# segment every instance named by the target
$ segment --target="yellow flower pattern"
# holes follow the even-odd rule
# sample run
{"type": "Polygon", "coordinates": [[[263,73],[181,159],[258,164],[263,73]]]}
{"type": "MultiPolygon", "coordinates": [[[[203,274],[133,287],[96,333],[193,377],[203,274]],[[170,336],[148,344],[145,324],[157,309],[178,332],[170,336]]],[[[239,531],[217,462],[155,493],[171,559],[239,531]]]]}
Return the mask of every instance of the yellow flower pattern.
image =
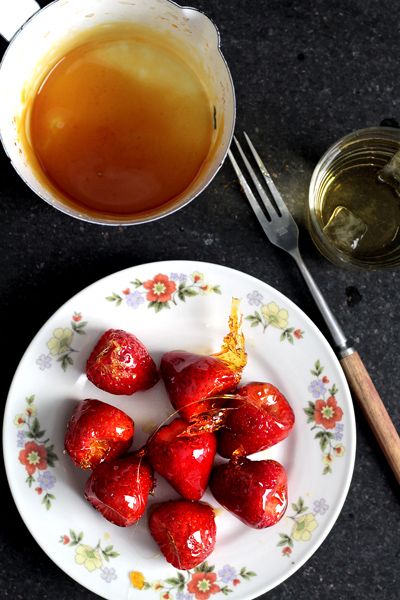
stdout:
{"type": "Polygon", "coordinates": [[[302,515],[296,518],[292,531],[292,538],[297,541],[301,541],[305,542],[311,539],[312,532],[316,529],[318,525],[316,519],[312,513],[307,513],[309,514],[302,515]]]}
{"type": "Polygon", "coordinates": [[[286,533],[279,533],[280,539],[277,545],[282,547],[282,555],[288,558],[292,554],[295,542],[307,542],[311,540],[313,532],[318,526],[315,514],[324,514],[329,507],[324,499],[319,500],[314,502],[314,509],[312,513],[307,506],[305,506],[303,498],[299,497],[296,503],[292,503],[291,506],[294,512],[292,515],[287,515],[285,519],[290,519],[293,523],[290,534],[286,533]]]}
{"type": "Polygon", "coordinates": [[[19,428],[24,427],[26,421],[25,420],[25,415],[22,413],[20,413],[16,415],[14,419],[14,425],[19,428]]]}
{"type": "Polygon", "coordinates": [[[212,285],[206,284],[205,284],[200,287],[200,294],[203,295],[208,295],[212,293],[213,293],[214,290],[212,285]]]}
{"type": "Polygon", "coordinates": [[[48,354],[41,354],[36,361],[41,371],[51,367],[54,358],[59,363],[65,372],[69,366],[73,364],[73,354],[79,351],[71,346],[76,334],[78,334],[78,337],[86,333],[85,328],[88,322],[82,320],[82,314],[75,311],[71,318],[70,327],[59,327],[53,330],[52,337],[48,340],[46,345],[48,350],[48,354]]]}
{"type": "Polygon", "coordinates": [[[90,572],[92,572],[97,569],[101,568],[103,563],[98,549],[92,547],[88,545],[83,544],[79,544],[76,548],[75,555],[75,561],[77,564],[82,565],[90,572]]]}
{"type": "Polygon", "coordinates": [[[293,345],[296,340],[301,340],[304,336],[304,331],[293,326],[289,326],[289,314],[288,310],[279,306],[275,301],[265,303],[261,293],[256,290],[251,293],[247,294],[247,299],[250,305],[259,307],[253,313],[246,316],[245,319],[250,322],[251,327],[261,326],[264,333],[270,327],[281,330],[280,341],[287,341],[293,345]]]}
{"type": "Polygon", "coordinates": [[[204,280],[204,274],[196,271],[197,272],[193,272],[191,276],[192,280],[197,283],[199,282],[203,282],[204,280]]]}
{"type": "Polygon", "coordinates": [[[285,309],[281,309],[275,302],[271,302],[261,307],[261,312],[268,324],[279,329],[284,329],[288,326],[289,312],[285,309]]]}
{"type": "Polygon", "coordinates": [[[343,444],[341,442],[333,447],[333,451],[336,456],[341,457],[343,456],[345,452],[345,448],[343,444]]]}
{"type": "Polygon", "coordinates": [[[144,574],[138,571],[132,571],[129,573],[129,577],[131,585],[135,588],[141,590],[143,589],[145,583],[145,579],[144,574]]]}
{"type": "MultiPolygon", "coordinates": [[[[76,564],[85,568],[90,574],[101,569],[101,576],[105,581],[110,582],[117,578],[115,569],[105,566],[109,561],[119,556],[119,552],[115,551],[114,546],[110,544],[104,545],[100,539],[95,547],[81,542],[85,536],[83,532],[78,533],[74,530],[70,529],[68,534],[61,534],[59,542],[67,547],[74,547],[75,551],[75,555],[74,559],[76,564]]],[[[102,538],[108,540],[111,536],[106,532],[102,538]]]]}
{"type": "Polygon", "coordinates": [[[28,405],[26,409],[25,408],[25,413],[28,417],[32,417],[36,415],[36,410],[35,406],[31,405],[28,405]]]}
{"type": "Polygon", "coordinates": [[[69,351],[73,336],[73,330],[69,328],[58,328],[53,331],[53,337],[47,342],[47,346],[52,356],[57,356],[64,353],[69,351]]]}
{"type": "Polygon", "coordinates": [[[162,590],[164,586],[162,582],[163,581],[158,580],[151,584],[151,588],[156,591],[162,590]]]}

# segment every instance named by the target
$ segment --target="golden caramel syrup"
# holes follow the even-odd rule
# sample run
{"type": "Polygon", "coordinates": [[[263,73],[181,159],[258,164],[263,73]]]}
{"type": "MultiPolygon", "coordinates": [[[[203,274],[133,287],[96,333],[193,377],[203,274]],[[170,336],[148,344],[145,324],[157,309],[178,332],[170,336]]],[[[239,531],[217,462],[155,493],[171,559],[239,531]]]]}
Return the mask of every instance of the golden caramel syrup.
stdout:
{"type": "Polygon", "coordinates": [[[43,179],[62,201],[90,216],[103,215],[126,217],[151,211],[179,197],[195,179],[207,159],[212,144],[215,124],[213,110],[205,85],[196,72],[161,35],[119,23],[99,28],[78,45],[61,55],[41,80],[25,112],[25,142],[43,179]]]}

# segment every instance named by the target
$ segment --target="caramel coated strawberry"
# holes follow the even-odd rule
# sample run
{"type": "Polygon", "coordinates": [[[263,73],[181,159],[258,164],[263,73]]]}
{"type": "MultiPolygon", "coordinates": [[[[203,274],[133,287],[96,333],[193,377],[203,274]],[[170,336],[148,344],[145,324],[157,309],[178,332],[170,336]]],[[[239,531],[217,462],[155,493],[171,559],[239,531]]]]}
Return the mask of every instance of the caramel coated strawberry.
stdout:
{"type": "Polygon", "coordinates": [[[147,444],[147,456],[154,469],[168,481],[180,495],[189,500],[198,500],[202,497],[207,486],[212,467],[217,445],[215,433],[204,432],[196,434],[188,434],[188,423],[182,419],[176,419],[169,424],[159,429],[150,439],[147,444]]]}
{"type": "Polygon", "coordinates": [[[168,562],[178,569],[183,570],[192,569],[201,563],[210,555],[214,548],[216,540],[216,528],[213,509],[207,504],[199,502],[192,502],[184,500],[178,500],[157,504],[151,508],[149,523],[150,532],[168,562]]]}
{"type": "Polygon", "coordinates": [[[134,422],[126,413],[107,403],[94,399],[85,399],[76,406],[68,422],[65,438],[65,449],[75,464],[84,469],[92,469],[102,462],[112,460],[122,455],[130,448],[134,433],[134,422]]]}
{"type": "Polygon", "coordinates": [[[95,386],[112,394],[121,395],[130,395],[138,391],[150,388],[158,381],[159,375],[155,364],[144,344],[134,335],[123,330],[109,329],[103,334],[91,353],[87,361],[86,370],[87,377],[95,386]]]}
{"type": "Polygon", "coordinates": [[[293,427],[295,420],[294,414],[288,402],[279,389],[269,383],[261,382],[253,382],[237,390],[237,397],[227,402],[225,407],[230,409],[227,413],[225,425],[218,434],[218,453],[227,458],[237,455],[246,456],[270,447],[286,438],[293,427]]]}
{"type": "Polygon", "coordinates": [[[161,363],[161,372],[172,405],[187,421],[193,416],[206,411],[214,407],[223,405],[224,399],[217,400],[208,398],[234,390],[240,380],[240,375],[233,371],[221,360],[211,356],[199,355],[183,351],[172,351],[163,355],[161,363]]]}
{"type": "Polygon", "coordinates": [[[162,357],[161,366],[161,371],[171,403],[181,416],[187,420],[194,416],[205,412],[215,407],[223,406],[224,399],[215,399],[214,396],[223,394],[234,390],[240,382],[242,371],[247,361],[244,336],[240,329],[241,325],[241,317],[239,313],[239,300],[233,297],[229,325],[229,331],[224,337],[221,349],[218,353],[211,355],[203,355],[177,350],[168,352],[162,357]]]}
{"type": "Polygon", "coordinates": [[[140,452],[106,463],[101,464],[94,470],[85,487],[85,498],[108,520],[116,525],[123,527],[131,526],[141,518],[147,505],[148,497],[154,486],[153,473],[152,468],[140,452]]]}
{"type": "Polygon", "coordinates": [[[218,502],[247,525],[257,529],[265,528],[273,525],[281,519],[287,509],[287,476],[284,467],[276,461],[270,460],[250,461],[247,457],[233,460],[218,466],[213,470],[210,482],[210,490],[218,502]]]}

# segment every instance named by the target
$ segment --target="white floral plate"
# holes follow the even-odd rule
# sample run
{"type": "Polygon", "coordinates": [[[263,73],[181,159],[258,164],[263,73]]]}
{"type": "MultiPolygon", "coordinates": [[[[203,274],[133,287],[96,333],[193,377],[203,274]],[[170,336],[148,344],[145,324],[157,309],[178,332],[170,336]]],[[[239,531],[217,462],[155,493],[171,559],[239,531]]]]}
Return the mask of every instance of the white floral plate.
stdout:
{"type": "MultiPolygon", "coordinates": [[[[78,582],[102,597],[112,600],[149,599],[202,600],[225,595],[242,600],[254,598],[280,583],[296,571],[318,548],[332,527],[343,505],[352,475],[356,444],[354,414],[348,386],[334,353],[318,329],[296,305],[265,283],[240,272],[212,264],[181,261],[169,261],[138,266],[111,275],[86,288],[61,307],[38,332],[21,361],[9,392],[4,419],[4,458],[11,490],[18,509],[28,528],[39,544],[57,565],[78,582]],[[134,418],[136,424],[135,447],[140,447],[152,430],[172,412],[162,381],[150,390],[130,397],[118,397],[98,390],[85,378],[85,362],[100,333],[111,327],[133,331],[146,345],[157,362],[165,351],[177,348],[203,353],[218,351],[226,330],[232,295],[242,299],[243,327],[247,342],[248,358],[242,381],[265,380],[277,385],[289,400],[297,417],[295,428],[286,440],[260,455],[282,461],[288,472],[290,503],[285,517],[275,526],[265,530],[255,530],[247,527],[221,507],[217,511],[217,544],[207,562],[190,571],[179,572],[165,561],[148,532],[145,517],[133,528],[122,529],[109,523],[84,500],[82,492],[88,474],[74,467],[62,450],[66,423],[76,401],[85,398],[98,398],[118,406],[134,418]]],[[[177,497],[171,487],[159,476],[153,502],[177,497]]],[[[204,500],[217,507],[217,503],[207,491],[204,500]]]]}

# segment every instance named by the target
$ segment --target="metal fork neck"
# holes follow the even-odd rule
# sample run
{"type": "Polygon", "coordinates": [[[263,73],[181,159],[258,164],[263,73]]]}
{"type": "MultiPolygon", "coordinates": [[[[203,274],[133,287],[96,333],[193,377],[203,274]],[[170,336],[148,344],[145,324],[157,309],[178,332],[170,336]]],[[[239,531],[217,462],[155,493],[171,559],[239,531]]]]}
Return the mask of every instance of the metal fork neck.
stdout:
{"type": "Polygon", "coordinates": [[[303,276],[313,298],[325,321],[334,342],[336,348],[340,356],[343,357],[350,354],[354,351],[347,339],[341,327],[335,317],[303,260],[298,249],[298,247],[290,252],[303,276]]]}

